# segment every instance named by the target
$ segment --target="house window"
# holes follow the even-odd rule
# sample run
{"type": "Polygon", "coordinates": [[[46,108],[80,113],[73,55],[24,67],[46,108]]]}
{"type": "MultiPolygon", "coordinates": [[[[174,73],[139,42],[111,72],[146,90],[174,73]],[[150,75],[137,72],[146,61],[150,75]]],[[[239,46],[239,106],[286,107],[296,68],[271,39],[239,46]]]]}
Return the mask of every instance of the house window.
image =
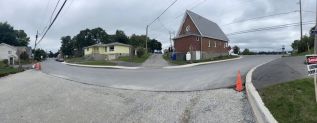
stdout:
{"type": "Polygon", "coordinates": [[[199,41],[199,37],[196,37],[196,40],[199,41]]]}
{"type": "Polygon", "coordinates": [[[110,46],[110,51],[114,51],[114,46],[110,46]]]}
{"type": "Polygon", "coordinates": [[[211,41],[209,39],[208,46],[209,47],[211,47],[211,41]]]}
{"type": "Polygon", "coordinates": [[[98,47],[94,47],[94,52],[98,52],[99,48],[98,47]]]}
{"type": "Polygon", "coordinates": [[[89,51],[89,48],[85,49],[88,51],[89,51]]]}
{"type": "Polygon", "coordinates": [[[8,51],[8,54],[11,54],[12,52],[13,51],[8,51]]]}
{"type": "Polygon", "coordinates": [[[185,32],[189,32],[190,31],[190,27],[191,26],[187,25],[185,30],[187,31],[185,32]]]}
{"type": "Polygon", "coordinates": [[[227,46],[227,43],[224,43],[224,48],[228,47],[227,46]]]}
{"type": "Polygon", "coordinates": [[[215,40],[214,45],[214,47],[217,47],[217,44],[215,40]]]}
{"type": "Polygon", "coordinates": [[[105,47],[105,52],[107,52],[107,47],[105,47]]]}

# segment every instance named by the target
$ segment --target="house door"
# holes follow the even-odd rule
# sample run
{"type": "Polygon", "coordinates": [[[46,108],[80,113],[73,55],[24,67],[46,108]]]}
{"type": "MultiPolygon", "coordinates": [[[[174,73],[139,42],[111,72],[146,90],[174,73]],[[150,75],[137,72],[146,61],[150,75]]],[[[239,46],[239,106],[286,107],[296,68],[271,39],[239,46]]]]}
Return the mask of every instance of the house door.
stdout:
{"type": "Polygon", "coordinates": [[[15,58],[11,57],[9,59],[9,65],[14,65],[14,59],[15,58]]]}
{"type": "Polygon", "coordinates": [[[201,60],[201,55],[200,51],[196,51],[195,54],[196,58],[195,56],[195,60],[201,60]]]}

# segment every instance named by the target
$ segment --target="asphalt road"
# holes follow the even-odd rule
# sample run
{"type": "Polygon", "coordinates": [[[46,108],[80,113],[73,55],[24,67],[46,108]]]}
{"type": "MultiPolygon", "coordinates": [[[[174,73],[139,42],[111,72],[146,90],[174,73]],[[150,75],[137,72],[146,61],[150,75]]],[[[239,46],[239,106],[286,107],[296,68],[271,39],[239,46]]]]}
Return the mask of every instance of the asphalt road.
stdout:
{"type": "Polygon", "coordinates": [[[125,89],[143,90],[154,91],[187,91],[202,90],[232,87],[235,83],[236,75],[239,69],[242,75],[244,75],[253,67],[259,64],[268,62],[274,59],[280,58],[280,56],[274,56],[264,55],[262,56],[245,56],[244,55],[242,59],[231,61],[211,64],[192,67],[188,68],[170,69],[153,69],[149,68],[133,70],[119,69],[112,69],[92,68],[78,67],[65,65],[61,63],[51,60],[46,61],[42,63],[42,71],[45,73],[66,79],[86,84],[98,86],[102,86],[125,89]]]}
{"type": "Polygon", "coordinates": [[[189,92],[155,92],[115,89],[111,88],[86,85],[48,75],[38,71],[29,70],[24,72],[0,78],[0,122],[3,123],[163,123],[185,123],[189,122],[206,123],[250,123],[255,122],[249,105],[244,93],[234,91],[233,89],[222,89],[201,91],[189,92]]]}
{"type": "Polygon", "coordinates": [[[165,60],[162,58],[162,54],[153,54],[140,66],[144,67],[157,68],[166,67],[164,66],[169,66],[169,63],[165,60]]]}
{"type": "Polygon", "coordinates": [[[259,67],[253,72],[252,81],[254,85],[257,89],[259,89],[272,85],[286,82],[298,79],[304,78],[308,76],[307,68],[305,64],[304,63],[305,57],[303,56],[298,56],[296,57],[285,57],[278,59],[259,67]]]}

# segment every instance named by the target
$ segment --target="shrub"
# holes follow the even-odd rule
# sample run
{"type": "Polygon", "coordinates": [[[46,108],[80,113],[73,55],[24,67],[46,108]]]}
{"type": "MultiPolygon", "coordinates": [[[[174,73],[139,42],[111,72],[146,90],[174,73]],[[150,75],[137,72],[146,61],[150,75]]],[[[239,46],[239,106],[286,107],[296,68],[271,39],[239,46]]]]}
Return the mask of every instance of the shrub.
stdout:
{"type": "Polygon", "coordinates": [[[2,62],[6,65],[8,65],[8,59],[4,59],[2,62]]]}
{"type": "Polygon", "coordinates": [[[143,48],[139,48],[137,51],[137,55],[139,58],[143,56],[145,54],[145,50],[143,48]]]}
{"type": "Polygon", "coordinates": [[[21,60],[29,60],[29,55],[25,52],[21,53],[20,56],[21,60]]]}

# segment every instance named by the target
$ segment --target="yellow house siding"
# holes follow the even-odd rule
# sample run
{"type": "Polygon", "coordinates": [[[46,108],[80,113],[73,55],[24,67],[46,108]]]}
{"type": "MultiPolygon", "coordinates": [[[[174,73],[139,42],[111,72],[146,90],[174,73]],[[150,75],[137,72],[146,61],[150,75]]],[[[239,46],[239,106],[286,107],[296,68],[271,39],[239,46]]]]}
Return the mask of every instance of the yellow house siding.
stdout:
{"type": "MultiPolygon", "coordinates": [[[[128,54],[130,49],[129,47],[125,46],[116,45],[115,47],[114,45],[114,51],[109,51],[109,53],[123,53],[128,54]]],[[[108,51],[110,49],[109,47],[108,51]]]]}
{"type": "Polygon", "coordinates": [[[84,55],[88,55],[92,54],[92,50],[94,49],[90,48],[85,48],[84,51],[84,55]],[[87,49],[88,49],[88,50],[87,51],[87,49]]]}
{"type": "Polygon", "coordinates": [[[97,52],[94,52],[94,48],[97,48],[95,47],[89,47],[84,49],[84,55],[90,55],[94,53],[103,54],[105,55],[110,54],[118,54],[120,53],[125,54],[129,54],[130,52],[130,47],[125,46],[115,45],[114,47],[114,51],[110,51],[110,46],[107,46],[107,51],[105,50],[105,46],[99,46],[97,52]],[[87,50],[88,49],[90,50],[87,50]]]}

